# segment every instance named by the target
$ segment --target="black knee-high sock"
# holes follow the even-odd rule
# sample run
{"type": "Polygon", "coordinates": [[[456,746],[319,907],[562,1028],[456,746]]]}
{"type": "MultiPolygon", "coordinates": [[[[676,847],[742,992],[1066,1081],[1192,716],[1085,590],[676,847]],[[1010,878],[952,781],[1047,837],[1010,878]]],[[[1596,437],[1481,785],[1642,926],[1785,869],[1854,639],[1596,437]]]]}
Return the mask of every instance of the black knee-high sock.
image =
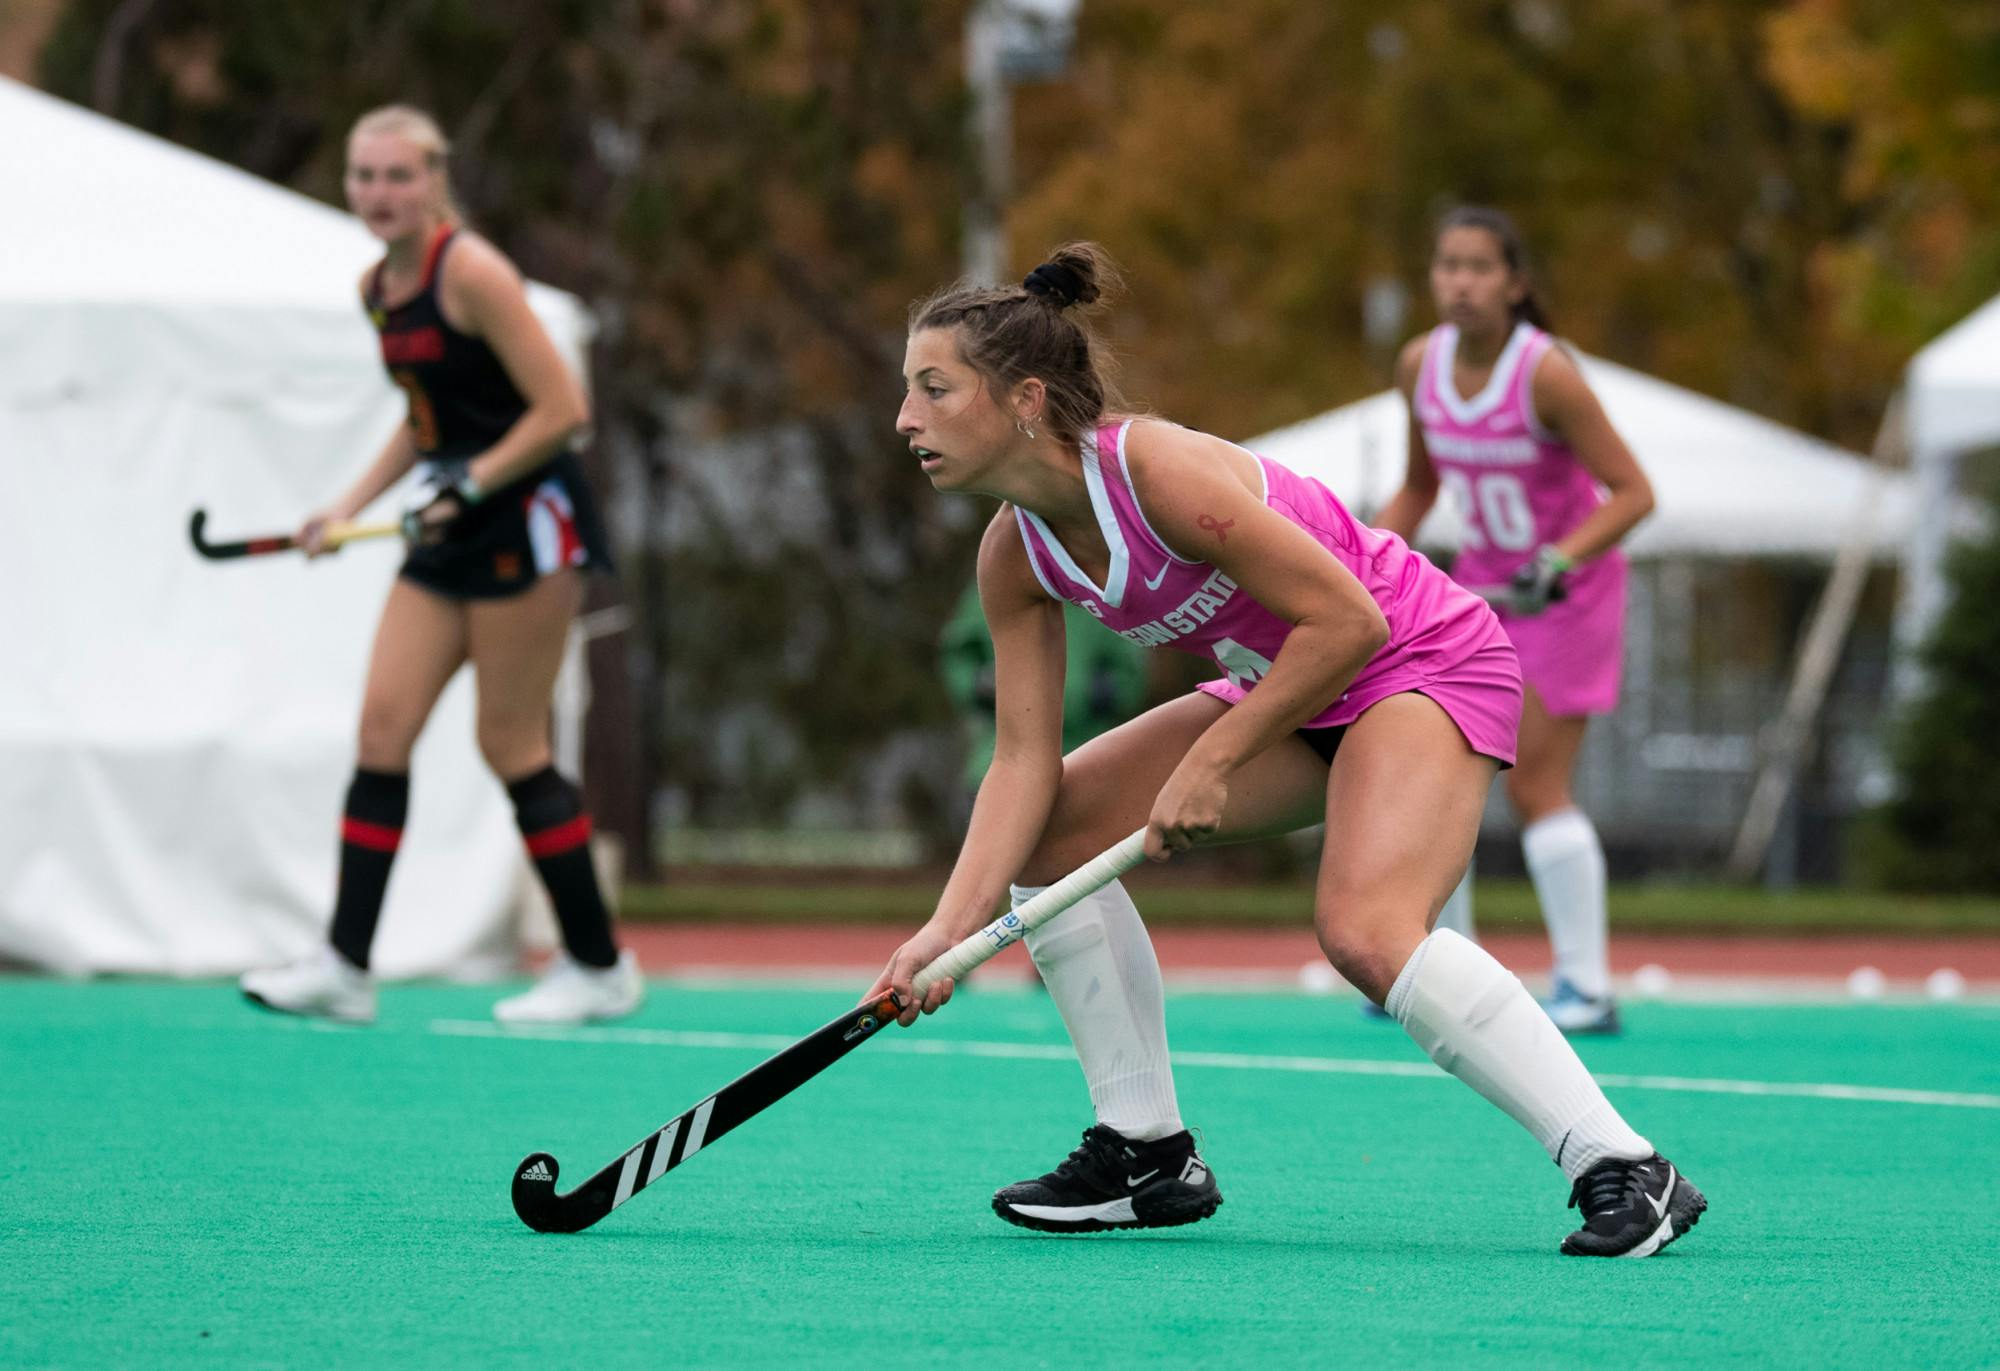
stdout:
{"type": "Polygon", "coordinates": [[[409,775],[357,768],[348,792],[344,814],[337,899],[330,937],[334,949],[356,966],[366,970],[389,874],[405,825],[409,791],[409,775]]]}
{"type": "Polygon", "coordinates": [[[577,789],[551,766],[507,784],[519,827],[553,904],[567,951],[579,964],[606,969],[617,963],[618,953],[612,939],[610,917],[602,898],[590,856],[591,821],[577,789]]]}

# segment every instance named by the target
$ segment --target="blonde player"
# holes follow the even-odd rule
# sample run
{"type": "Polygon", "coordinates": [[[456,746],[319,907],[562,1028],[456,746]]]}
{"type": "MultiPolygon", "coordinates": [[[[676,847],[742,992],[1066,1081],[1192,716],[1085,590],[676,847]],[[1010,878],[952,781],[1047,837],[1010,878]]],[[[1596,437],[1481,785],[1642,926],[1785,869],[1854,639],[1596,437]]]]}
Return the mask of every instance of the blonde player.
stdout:
{"type": "Polygon", "coordinates": [[[536,988],[495,1005],[496,1016],[509,1022],[575,1022],[623,1015],[638,1006],[643,992],[634,959],[619,952],[589,856],[591,822],[575,785],[554,768],[550,740],[552,694],[570,623],[583,599],[582,572],[609,569],[609,554],[590,490],[569,444],[588,419],[584,394],[528,305],[521,276],[497,248],[461,228],[447,183],[445,140],[428,115],[394,105],[362,117],[349,137],[345,180],[350,205],[388,250],[359,284],[390,378],[407,396],[408,414],[375,462],[332,506],[307,518],[297,538],[315,556],[327,525],[349,519],[417,465],[425,477],[406,523],[412,546],[381,615],[360,718],[357,765],[344,808],[338,888],[327,944],[293,965],[246,974],[241,989],[253,1002],[285,1012],[367,1022],[376,1014],[369,958],[391,865],[402,840],[414,743],[448,680],[469,660],[476,674],[478,745],[512,799],[524,841],[552,898],[565,949],[536,988]]]}

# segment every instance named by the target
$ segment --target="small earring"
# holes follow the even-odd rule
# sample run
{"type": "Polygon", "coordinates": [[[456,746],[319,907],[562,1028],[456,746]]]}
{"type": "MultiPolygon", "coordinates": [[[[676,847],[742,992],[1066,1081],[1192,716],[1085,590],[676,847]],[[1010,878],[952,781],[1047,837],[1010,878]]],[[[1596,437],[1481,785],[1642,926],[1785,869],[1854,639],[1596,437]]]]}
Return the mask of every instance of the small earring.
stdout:
{"type": "Polygon", "coordinates": [[[1032,441],[1036,436],[1034,430],[1024,421],[1017,420],[1017,430],[1032,441]]]}

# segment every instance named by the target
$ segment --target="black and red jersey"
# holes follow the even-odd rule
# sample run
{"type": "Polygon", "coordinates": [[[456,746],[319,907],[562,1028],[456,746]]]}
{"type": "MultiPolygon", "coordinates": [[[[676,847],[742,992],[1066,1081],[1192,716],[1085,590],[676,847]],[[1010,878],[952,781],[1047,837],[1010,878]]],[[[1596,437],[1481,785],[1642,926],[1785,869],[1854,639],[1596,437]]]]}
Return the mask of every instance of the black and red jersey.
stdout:
{"type": "Polygon", "coordinates": [[[370,276],[364,294],[365,306],[380,335],[382,357],[392,381],[407,394],[409,422],[417,451],[426,459],[470,459],[492,446],[515,424],[528,407],[496,353],[483,339],[456,330],[447,322],[440,307],[437,285],[443,259],[458,230],[443,224],[426,251],[421,287],[414,296],[391,307],[383,300],[380,264],[370,276]]]}

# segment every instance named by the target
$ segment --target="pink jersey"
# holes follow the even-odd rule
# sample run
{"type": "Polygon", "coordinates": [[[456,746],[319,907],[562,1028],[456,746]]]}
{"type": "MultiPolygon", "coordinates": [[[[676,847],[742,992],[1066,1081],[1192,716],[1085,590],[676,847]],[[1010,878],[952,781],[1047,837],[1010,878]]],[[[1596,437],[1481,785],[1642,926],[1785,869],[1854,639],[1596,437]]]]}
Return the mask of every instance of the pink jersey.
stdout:
{"type": "MultiPolygon", "coordinates": [[[[1481,599],[1465,591],[1395,535],[1361,525],[1325,486],[1260,456],[1267,505],[1310,534],[1366,587],[1389,623],[1390,640],[1306,727],[1349,724],[1372,704],[1392,694],[1415,690],[1439,698],[1477,750],[1511,763],[1519,700],[1518,670],[1497,619],[1481,599]],[[1456,708],[1443,698],[1456,686],[1465,688],[1456,708]]],[[[1231,703],[1242,700],[1269,669],[1293,626],[1258,603],[1217,567],[1173,554],[1151,528],[1138,502],[1124,456],[1129,422],[1103,425],[1082,444],[1083,471],[1092,504],[1111,556],[1104,586],[1090,580],[1037,514],[1015,508],[1033,572],[1052,597],[1079,604],[1111,629],[1144,646],[1169,648],[1213,659],[1226,674],[1199,688],[1231,703]]]]}
{"type": "MultiPolygon", "coordinates": [[[[1459,395],[1453,377],[1460,330],[1448,323],[1435,328],[1427,339],[1413,407],[1432,465],[1464,520],[1464,542],[1451,570],[1454,580],[1471,587],[1502,586],[1543,545],[1559,541],[1604,502],[1600,487],[1572,450],[1542,424],[1535,410],[1532,387],[1537,366],[1555,342],[1549,334],[1524,322],[1517,323],[1478,396],[1459,395]]],[[[1501,613],[1519,654],[1524,677],[1554,714],[1604,713],[1614,707],[1618,691],[1627,567],[1623,554],[1615,548],[1574,568],[1566,577],[1567,599],[1534,618],[1501,613]]]]}

